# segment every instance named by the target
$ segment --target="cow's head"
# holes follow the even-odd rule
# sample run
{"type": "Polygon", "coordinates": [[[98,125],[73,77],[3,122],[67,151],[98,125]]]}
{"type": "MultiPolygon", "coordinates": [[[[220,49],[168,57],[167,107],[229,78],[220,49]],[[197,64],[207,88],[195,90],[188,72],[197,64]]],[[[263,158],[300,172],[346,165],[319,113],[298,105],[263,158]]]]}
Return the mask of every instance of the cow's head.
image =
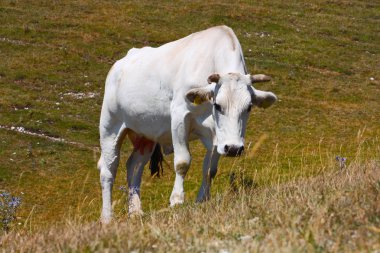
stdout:
{"type": "Polygon", "coordinates": [[[257,75],[244,75],[236,73],[230,73],[225,75],[213,74],[208,79],[209,86],[191,89],[186,95],[187,99],[194,104],[213,103],[213,110],[212,112],[215,123],[215,127],[217,142],[217,150],[219,154],[230,156],[240,156],[244,149],[244,139],[246,126],[249,114],[251,110],[254,106],[266,108],[272,105],[278,98],[271,92],[261,91],[254,88],[252,84],[256,82],[262,82],[269,81],[270,77],[261,74],[257,75]]]}

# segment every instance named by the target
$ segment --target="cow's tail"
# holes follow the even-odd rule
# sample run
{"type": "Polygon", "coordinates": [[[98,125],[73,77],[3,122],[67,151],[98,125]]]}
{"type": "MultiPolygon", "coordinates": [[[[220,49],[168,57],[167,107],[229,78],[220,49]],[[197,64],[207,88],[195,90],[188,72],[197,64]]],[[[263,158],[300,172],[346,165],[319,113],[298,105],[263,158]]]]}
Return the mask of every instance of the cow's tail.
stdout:
{"type": "Polygon", "coordinates": [[[163,173],[163,162],[164,160],[160,144],[156,143],[155,148],[151,156],[149,167],[151,172],[151,175],[154,176],[160,177],[163,173]]]}

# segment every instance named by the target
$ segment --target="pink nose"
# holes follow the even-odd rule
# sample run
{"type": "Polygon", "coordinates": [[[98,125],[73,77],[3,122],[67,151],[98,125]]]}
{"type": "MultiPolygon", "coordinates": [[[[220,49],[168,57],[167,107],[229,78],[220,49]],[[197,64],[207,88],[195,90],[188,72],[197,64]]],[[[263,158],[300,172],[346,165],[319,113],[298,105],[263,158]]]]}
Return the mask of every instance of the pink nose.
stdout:
{"type": "Polygon", "coordinates": [[[243,153],[244,149],[244,146],[229,145],[225,145],[224,148],[224,149],[226,156],[234,157],[239,156],[243,153]]]}

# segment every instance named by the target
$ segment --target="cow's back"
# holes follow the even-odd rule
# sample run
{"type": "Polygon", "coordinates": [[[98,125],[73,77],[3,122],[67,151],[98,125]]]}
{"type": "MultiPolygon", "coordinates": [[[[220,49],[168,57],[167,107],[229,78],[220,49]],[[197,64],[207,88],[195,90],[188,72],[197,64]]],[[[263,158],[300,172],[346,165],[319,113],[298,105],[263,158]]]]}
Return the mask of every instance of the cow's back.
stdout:
{"type": "MultiPolygon", "coordinates": [[[[242,56],[240,44],[234,33],[229,27],[223,26],[218,26],[192,34],[184,38],[163,45],[157,48],[146,47],[139,49],[134,48],[130,50],[126,56],[120,60],[122,67],[122,71],[130,74],[125,78],[137,80],[145,80],[149,77],[155,80],[157,85],[167,85],[167,88],[175,90],[180,87],[187,85],[206,85],[208,76],[212,73],[216,72],[221,73],[234,72],[241,73],[245,72],[244,60],[242,56]]],[[[144,85],[137,83],[130,83],[129,85],[144,85]]]]}

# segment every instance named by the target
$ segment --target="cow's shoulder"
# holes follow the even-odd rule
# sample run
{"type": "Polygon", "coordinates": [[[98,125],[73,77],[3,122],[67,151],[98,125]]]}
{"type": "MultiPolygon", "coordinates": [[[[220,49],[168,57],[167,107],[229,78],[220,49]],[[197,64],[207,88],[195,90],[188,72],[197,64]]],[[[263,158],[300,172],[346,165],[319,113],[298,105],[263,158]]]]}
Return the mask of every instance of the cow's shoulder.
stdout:
{"type": "Polygon", "coordinates": [[[221,45],[230,44],[232,47],[234,51],[238,42],[239,43],[237,38],[233,30],[229,27],[225,25],[220,25],[222,26],[218,26],[212,27],[194,34],[196,36],[201,37],[201,39],[206,40],[214,40],[223,41],[223,43],[220,43],[221,45]]]}
{"type": "Polygon", "coordinates": [[[219,35],[225,35],[229,37],[234,38],[236,37],[234,31],[229,27],[225,25],[219,25],[221,26],[216,26],[197,32],[196,32],[188,36],[188,37],[195,36],[204,37],[208,37],[213,34],[219,35]]]}
{"type": "Polygon", "coordinates": [[[214,33],[214,31],[224,33],[230,36],[234,36],[234,32],[233,32],[232,28],[229,27],[225,25],[219,25],[221,26],[216,26],[209,28],[203,31],[205,32],[209,32],[213,31],[214,33]]]}

